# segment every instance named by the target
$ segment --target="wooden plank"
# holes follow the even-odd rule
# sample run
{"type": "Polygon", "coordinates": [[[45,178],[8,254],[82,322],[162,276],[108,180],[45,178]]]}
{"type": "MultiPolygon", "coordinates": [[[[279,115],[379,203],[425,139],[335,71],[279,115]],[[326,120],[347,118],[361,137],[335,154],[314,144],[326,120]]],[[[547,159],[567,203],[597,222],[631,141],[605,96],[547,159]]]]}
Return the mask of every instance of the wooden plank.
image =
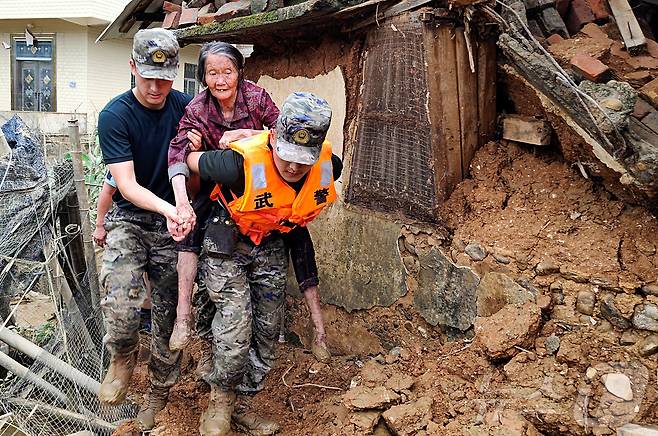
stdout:
{"type": "Polygon", "coordinates": [[[642,47],[646,45],[646,40],[638,22],[627,0],[609,0],[608,3],[613,13],[614,17],[623,39],[627,50],[631,54],[636,54],[642,51],[642,47]]]}
{"type": "Polygon", "coordinates": [[[492,139],[495,132],[496,124],[496,50],[495,40],[491,38],[477,42],[478,71],[478,116],[479,120],[478,129],[478,146],[482,146],[492,139]]]}
{"type": "MultiPolygon", "coordinates": [[[[458,92],[461,146],[461,155],[462,177],[466,177],[469,171],[469,165],[478,147],[478,99],[477,76],[476,72],[478,67],[475,63],[477,58],[473,53],[474,72],[471,68],[471,60],[469,60],[469,51],[464,30],[464,28],[456,28],[455,33],[456,65],[458,92]]],[[[475,45],[471,37],[470,44],[470,48],[475,48],[475,45]]]]}
{"type": "Polygon", "coordinates": [[[423,26],[423,42],[425,53],[426,69],[425,67],[428,96],[428,119],[430,126],[432,153],[434,158],[432,168],[434,176],[434,180],[437,203],[445,200],[449,197],[448,180],[446,176],[448,164],[446,151],[447,147],[444,131],[443,112],[440,83],[441,70],[445,67],[444,60],[440,58],[437,26],[431,22],[423,26]]]}
{"type": "Polygon", "coordinates": [[[447,199],[454,189],[456,185],[462,181],[462,162],[460,124],[459,111],[454,109],[458,107],[459,99],[457,80],[457,65],[454,32],[454,26],[429,24],[425,28],[424,35],[427,57],[427,79],[429,94],[429,106],[433,148],[436,159],[434,171],[435,175],[437,198],[447,199]]]}

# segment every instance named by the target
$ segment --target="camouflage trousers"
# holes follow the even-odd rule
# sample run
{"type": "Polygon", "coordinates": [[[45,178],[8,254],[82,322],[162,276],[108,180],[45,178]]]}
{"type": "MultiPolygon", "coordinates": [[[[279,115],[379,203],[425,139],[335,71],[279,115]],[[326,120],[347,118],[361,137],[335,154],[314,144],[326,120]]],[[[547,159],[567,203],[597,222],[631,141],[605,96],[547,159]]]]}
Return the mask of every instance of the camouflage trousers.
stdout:
{"type": "Polygon", "coordinates": [[[275,346],[285,302],[285,291],[288,262],[287,250],[281,237],[275,237],[257,246],[242,239],[237,242],[232,257],[212,255],[204,248],[202,252],[199,275],[201,285],[200,290],[206,289],[207,300],[202,293],[196,296],[197,329],[201,337],[208,337],[211,331],[212,337],[213,369],[206,377],[206,381],[226,390],[236,390],[243,393],[254,393],[262,389],[265,377],[275,363],[275,346]]]}
{"type": "Polygon", "coordinates": [[[140,308],[146,297],[146,290],[144,284],[144,271],[148,274],[152,287],[152,309],[151,354],[149,362],[150,379],[155,387],[172,387],[179,375],[180,352],[172,352],[169,348],[169,342],[176,316],[178,281],[176,268],[177,258],[174,242],[167,230],[165,218],[155,213],[125,211],[116,207],[106,217],[105,226],[108,231],[100,278],[101,284],[106,293],[101,303],[106,332],[104,341],[111,354],[125,354],[136,350],[138,346],[140,322],[140,308]]]}

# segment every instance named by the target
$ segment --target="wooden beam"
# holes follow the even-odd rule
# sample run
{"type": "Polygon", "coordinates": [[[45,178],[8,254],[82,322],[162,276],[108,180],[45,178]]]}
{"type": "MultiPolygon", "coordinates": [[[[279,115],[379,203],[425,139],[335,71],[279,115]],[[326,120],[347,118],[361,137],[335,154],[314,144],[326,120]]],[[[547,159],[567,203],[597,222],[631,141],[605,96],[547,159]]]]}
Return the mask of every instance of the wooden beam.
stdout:
{"type": "Polygon", "coordinates": [[[445,144],[446,167],[441,175],[446,180],[446,199],[463,179],[462,164],[461,133],[461,128],[459,114],[459,92],[457,80],[457,58],[455,36],[455,27],[442,25],[436,28],[436,56],[442,62],[442,67],[434,73],[439,86],[441,105],[441,124],[443,128],[443,140],[445,144]]]}
{"type": "Polygon", "coordinates": [[[496,128],[496,72],[497,68],[496,59],[496,46],[495,39],[491,38],[477,42],[478,74],[478,146],[482,146],[492,139],[496,128]]]}
{"type": "Polygon", "coordinates": [[[465,34],[464,28],[460,27],[455,30],[455,40],[457,80],[459,99],[459,113],[460,125],[462,177],[466,177],[469,172],[469,165],[478,147],[478,103],[477,68],[478,68],[474,42],[471,37],[465,34]],[[473,70],[471,67],[471,62],[473,62],[473,70]],[[471,39],[467,41],[467,37],[471,39]]]}
{"type": "Polygon", "coordinates": [[[608,2],[611,9],[627,50],[631,54],[638,54],[646,44],[646,40],[631,7],[628,2],[628,0],[609,0],[608,2]]]}

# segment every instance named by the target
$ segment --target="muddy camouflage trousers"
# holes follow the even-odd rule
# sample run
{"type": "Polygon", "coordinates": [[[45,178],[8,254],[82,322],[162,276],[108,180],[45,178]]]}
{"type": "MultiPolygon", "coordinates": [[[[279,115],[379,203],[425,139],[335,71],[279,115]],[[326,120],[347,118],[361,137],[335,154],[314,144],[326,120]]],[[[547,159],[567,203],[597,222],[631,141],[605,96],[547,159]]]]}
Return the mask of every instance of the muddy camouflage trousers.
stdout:
{"type": "Polygon", "coordinates": [[[152,316],[151,347],[149,370],[151,383],[157,387],[172,387],[178,377],[180,353],[170,351],[169,342],[176,316],[178,284],[176,267],[177,263],[177,255],[174,242],[167,230],[165,218],[155,213],[125,211],[115,207],[106,217],[107,243],[104,253],[100,279],[103,288],[106,294],[101,303],[106,332],[104,341],[111,354],[125,354],[135,351],[138,346],[140,322],[140,308],[146,297],[146,290],[144,284],[144,271],[148,274],[152,287],[152,316]]]}
{"type": "Polygon", "coordinates": [[[201,337],[212,337],[213,369],[206,377],[206,381],[226,390],[236,390],[243,393],[254,393],[262,389],[265,377],[275,363],[275,345],[278,338],[280,321],[285,303],[285,290],[288,262],[287,250],[281,237],[274,237],[257,246],[240,238],[236,244],[234,253],[231,257],[212,254],[205,245],[201,255],[199,276],[201,285],[200,291],[206,290],[205,296],[200,293],[195,298],[198,331],[201,337]]]}

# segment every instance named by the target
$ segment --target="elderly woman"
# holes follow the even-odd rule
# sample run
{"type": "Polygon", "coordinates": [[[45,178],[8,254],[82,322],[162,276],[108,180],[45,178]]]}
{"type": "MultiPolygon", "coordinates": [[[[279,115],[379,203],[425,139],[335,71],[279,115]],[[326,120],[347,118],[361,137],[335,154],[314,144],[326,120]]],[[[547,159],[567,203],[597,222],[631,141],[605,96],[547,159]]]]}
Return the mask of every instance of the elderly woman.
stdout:
{"type": "Polygon", "coordinates": [[[182,349],[190,336],[192,326],[190,312],[192,288],[196,274],[198,255],[201,250],[201,239],[203,235],[199,228],[207,218],[210,202],[208,196],[211,185],[198,187],[198,180],[190,180],[190,173],[185,161],[190,151],[190,139],[198,148],[208,150],[226,148],[230,142],[252,135],[256,131],[273,127],[280,112],[269,95],[264,89],[243,78],[244,59],[239,50],[229,44],[221,42],[210,42],[203,46],[199,55],[197,75],[199,81],[206,88],[189,103],[179,124],[177,136],[171,141],[169,151],[169,176],[173,186],[177,208],[183,217],[193,217],[197,215],[197,225],[190,235],[178,245],[179,296],[176,321],[170,342],[170,349],[182,349]],[[185,182],[190,191],[202,190],[195,196],[194,209],[190,205],[185,182]],[[194,135],[189,134],[195,130],[200,133],[200,139],[194,141],[194,135]]]}

